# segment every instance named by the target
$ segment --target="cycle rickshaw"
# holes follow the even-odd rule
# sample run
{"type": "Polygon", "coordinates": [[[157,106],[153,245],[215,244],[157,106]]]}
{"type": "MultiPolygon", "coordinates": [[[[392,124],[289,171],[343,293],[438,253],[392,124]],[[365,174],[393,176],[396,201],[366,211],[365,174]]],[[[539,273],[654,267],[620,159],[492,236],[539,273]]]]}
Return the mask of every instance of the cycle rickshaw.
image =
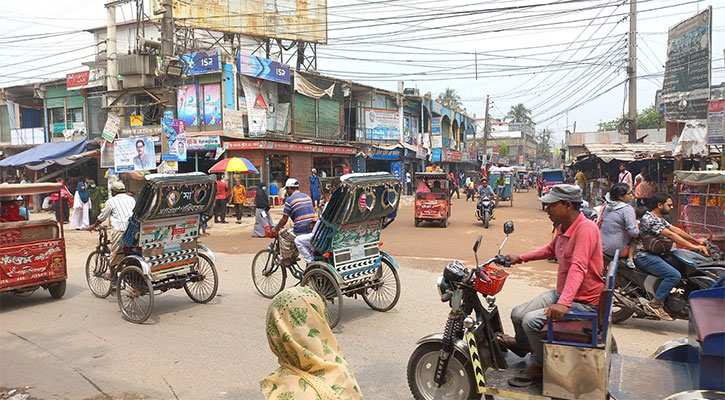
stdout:
{"type": "Polygon", "coordinates": [[[272,298],[284,288],[288,273],[320,294],[326,301],[329,323],[332,328],[340,321],[344,296],[353,297],[360,295],[371,309],[383,312],[390,310],[396,305],[400,295],[400,283],[395,260],[387,253],[381,250],[380,231],[393,220],[397,212],[401,189],[401,182],[388,172],[347,174],[341,177],[341,184],[333,193],[319,220],[320,224],[311,241],[316,260],[303,268],[296,261],[289,267],[283,267],[278,236],[269,246],[256,254],[252,263],[252,276],[255,287],[264,297],[272,298]]]}
{"type": "Polygon", "coordinates": [[[510,204],[513,208],[513,194],[514,170],[513,168],[501,168],[491,167],[489,181],[497,195],[496,205],[497,205],[502,201],[510,201],[510,204]],[[500,176],[504,179],[504,184],[500,186],[496,186],[495,183],[500,176]]]}
{"type": "Polygon", "coordinates": [[[134,211],[124,236],[123,258],[114,269],[114,275],[108,280],[111,260],[108,236],[105,227],[100,229],[98,247],[89,256],[86,263],[86,277],[90,290],[96,297],[105,298],[111,293],[115,281],[117,301],[125,319],[134,323],[143,323],[150,315],[153,308],[155,293],[164,292],[170,289],[183,289],[194,302],[207,303],[215,297],[218,286],[218,275],[214,264],[215,256],[209,248],[197,243],[202,218],[208,219],[211,215],[216,194],[216,186],[213,178],[203,173],[173,174],[172,175],[154,174],[145,177],[146,181],[138,197],[134,211]]]}

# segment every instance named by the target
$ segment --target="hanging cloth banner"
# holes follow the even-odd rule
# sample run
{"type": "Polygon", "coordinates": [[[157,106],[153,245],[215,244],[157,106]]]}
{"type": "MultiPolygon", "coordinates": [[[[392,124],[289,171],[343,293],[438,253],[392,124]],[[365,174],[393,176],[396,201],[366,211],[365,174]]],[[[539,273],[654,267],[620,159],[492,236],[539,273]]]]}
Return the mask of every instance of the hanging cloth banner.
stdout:
{"type": "Polygon", "coordinates": [[[324,96],[325,94],[332,98],[334,91],[335,86],[334,82],[328,89],[322,89],[316,86],[303,77],[302,75],[295,71],[294,74],[294,87],[296,91],[306,96],[318,99],[324,96]]]}

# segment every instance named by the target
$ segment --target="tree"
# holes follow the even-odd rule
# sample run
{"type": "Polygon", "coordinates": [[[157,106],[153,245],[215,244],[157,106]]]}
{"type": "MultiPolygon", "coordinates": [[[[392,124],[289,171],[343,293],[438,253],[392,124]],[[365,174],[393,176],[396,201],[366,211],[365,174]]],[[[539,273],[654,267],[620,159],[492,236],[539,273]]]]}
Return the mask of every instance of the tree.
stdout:
{"type": "Polygon", "coordinates": [[[500,157],[504,157],[508,155],[508,147],[505,141],[502,141],[501,146],[500,144],[499,155],[500,157]]]}
{"type": "Polygon", "coordinates": [[[551,142],[551,132],[545,129],[536,134],[535,138],[536,144],[536,156],[538,159],[551,160],[552,153],[551,142]]]}
{"type": "MultiPolygon", "coordinates": [[[[637,114],[637,129],[658,129],[663,127],[663,124],[659,117],[659,113],[655,108],[654,103],[637,114]]],[[[607,122],[599,122],[598,125],[600,131],[615,131],[619,130],[620,124],[624,119],[624,115],[607,122]]]]}
{"type": "Polygon", "coordinates": [[[531,110],[527,109],[522,103],[520,103],[514,106],[511,106],[511,108],[504,118],[504,120],[509,120],[512,122],[518,123],[531,122],[531,110]]]}
{"type": "Polygon", "coordinates": [[[440,93],[438,96],[438,100],[444,105],[451,108],[458,108],[462,105],[460,96],[457,93],[455,89],[450,88],[446,88],[444,92],[440,93]]]}

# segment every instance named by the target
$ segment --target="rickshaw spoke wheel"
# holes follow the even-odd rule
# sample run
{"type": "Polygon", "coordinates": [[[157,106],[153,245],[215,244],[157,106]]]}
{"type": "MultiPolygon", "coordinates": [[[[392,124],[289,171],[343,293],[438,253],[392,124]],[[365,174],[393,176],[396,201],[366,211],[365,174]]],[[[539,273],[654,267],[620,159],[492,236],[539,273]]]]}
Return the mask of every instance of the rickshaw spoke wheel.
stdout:
{"type": "Polygon", "coordinates": [[[102,276],[107,272],[109,272],[109,259],[107,255],[102,252],[96,250],[89,255],[86,262],[85,268],[87,283],[93,295],[99,298],[105,298],[110,294],[112,287],[112,282],[102,276]]]}
{"type": "Polygon", "coordinates": [[[118,277],[117,300],[123,314],[124,319],[134,323],[142,323],[150,316],[153,306],[154,298],[153,287],[149,278],[143,274],[142,270],[136,266],[126,266],[120,273],[118,277]]]}
{"type": "Polygon", "coordinates": [[[209,257],[204,254],[198,254],[198,262],[194,270],[197,275],[196,279],[185,282],[184,287],[187,294],[194,302],[201,303],[206,303],[212,300],[216,295],[218,287],[218,275],[215,266],[209,257]]]}
{"type": "Polygon", "coordinates": [[[330,328],[334,328],[339,322],[341,317],[343,304],[342,293],[337,281],[328,271],[320,268],[316,268],[308,271],[303,278],[302,285],[307,286],[319,294],[325,301],[326,311],[330,328]]]}
{"type": "Polygon", "coordinates": [[[279,263],[279,257],[268,249],[263,249],[256,254],[252,262],[252,277],[255,287],[260,294],[267,298],[272,298],[284,288],[286,280],[286,269],[279,263]]]}
{"type": "Polygon", "coordinates": [[[397,270],[391,265],[389,261],[384,258],[381,261],[381,265],[376,272],[372,279],[376,284],[371,288],[366,289],[362,296],[367,305],[374,310],[384,312],[393,308],[398,302],[400,295],[400,282],[397,270]]]}

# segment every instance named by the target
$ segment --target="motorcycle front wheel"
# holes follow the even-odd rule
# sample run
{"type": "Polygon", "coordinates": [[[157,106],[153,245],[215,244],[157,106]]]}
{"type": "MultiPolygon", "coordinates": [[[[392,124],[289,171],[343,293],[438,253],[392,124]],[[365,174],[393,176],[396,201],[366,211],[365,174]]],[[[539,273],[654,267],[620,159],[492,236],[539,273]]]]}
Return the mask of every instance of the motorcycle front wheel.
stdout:
{"type": "Polygon", "coordinates": [[[467,358],[460,352],[454,351],[453,357],[450,357],[445,374],[446,378],[445,383],[439,388],[434,381],[441,343],[426,343],[417,347],[409,359],[407,370],[407,378],[409,386],[415,400],[429,400],[438,399],[443,400],[480,399],[481,395],[477,393],[471,365],[467,358]]]}

